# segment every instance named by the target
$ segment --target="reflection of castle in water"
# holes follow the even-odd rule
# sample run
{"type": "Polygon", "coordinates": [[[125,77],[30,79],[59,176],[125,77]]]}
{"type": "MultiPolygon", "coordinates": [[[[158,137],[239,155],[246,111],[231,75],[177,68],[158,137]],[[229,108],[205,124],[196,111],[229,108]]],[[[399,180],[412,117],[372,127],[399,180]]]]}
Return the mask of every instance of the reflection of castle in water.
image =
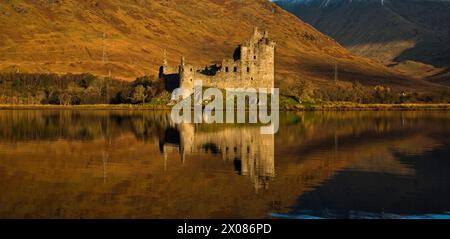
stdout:
{"type": "Polygon", "coordinates": [[[208,125],[180,124],[166,129],[164,134],[160,140],[160,149],[167,161],[168,154],[175,153],[180,155],[183,163],[187,155],[206,153],[221,155],[224,161],[233,162],[236,170],[240,175],[248,176],[252,181],[256,191],[263,189],[267,189],[271,180],[275,177],[274,156],[274,135],[264,135],[260,134],[260,127],[248,126],[230,126],[208,125]]]}

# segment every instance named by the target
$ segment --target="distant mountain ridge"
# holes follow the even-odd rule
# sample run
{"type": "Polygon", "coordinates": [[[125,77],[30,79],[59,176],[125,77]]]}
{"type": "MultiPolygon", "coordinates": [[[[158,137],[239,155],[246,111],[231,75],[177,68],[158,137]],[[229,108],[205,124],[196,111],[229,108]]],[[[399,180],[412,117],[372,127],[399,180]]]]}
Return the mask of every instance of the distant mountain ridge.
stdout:
{"type": "Polygon", "coordinates": [[[275,2],[287,10],[293,13],[322,32],[332,37],[356,54],[379,60],[387,64],[403,62],[417,62],[441,68],[446,68],[450,66],[450,1],[438,0],[279,0],[275,2]]]}

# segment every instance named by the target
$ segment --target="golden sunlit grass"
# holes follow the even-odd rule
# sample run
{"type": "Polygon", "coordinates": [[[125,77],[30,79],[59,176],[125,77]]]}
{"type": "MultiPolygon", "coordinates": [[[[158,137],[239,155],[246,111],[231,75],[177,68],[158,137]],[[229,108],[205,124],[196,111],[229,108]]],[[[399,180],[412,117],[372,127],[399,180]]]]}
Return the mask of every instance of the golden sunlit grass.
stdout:
{"type": "MultiPolygon", "coordinates": [[[[363,111],[382,110],[450,110],[450,104],[420,103],[390,104],[364,104],[348,102],[332,102],[310,103],[305,103],[301,104],[285,101],[280,102],[280,111],[346,111],[359,110],[363,111]]],[[[171,110],[173,106],[167,105],[149,103],[151,104],[142,104],[138,105],[134,104],[127,104],[109,105],[105,104],[93,105],[0,105],[0,110],[10,109],[25,110],[41,109],[56,110],[63,110],[67,109],[72,110],[171,110]]]]}
{"type": "Polygon", "coordinates": [[[105,77],[111,72],[113,77],[132,80],[145,74],[156,74],[163,57],[163,50],[167,49],[170,64],[177,64],[183,54],[189,63],[204,65],[231,56],[236,46],[247,39],[255,26],[269,31],[271,37],[277,42],[276,57],[276,76],[277,84],[283,91],[300,79],[313,81],[324,86],[334,79],[334,62],[339,64],[339,79],[345,81],[360,81],[361,83],[394,85],[404,88],[429,88],[434,86],[422,81],[408,80],[380,64],[354,55],[329,38],[267,0],[253,0],[249,1],[235,0],[214,1],[206,0],[191,1],[179,0],[168,1],[143,0],[139,1],[123,0],[80,1],[69,0],[65,1],[44,2],[40,1],[16,1],[1,5],[0,21],[0,71],[12,71],[48,73],[79,73],[88,72],[105,77]]]}
{"type": "Polygon", "coordinates": [[[304,105],[306,104],[295,105],[292,110],[313,110],[317,111],[326,110],[334,110],[338,111],[343,110],[450,110],[450,104],[445,104],[423,103],[416,103],[394,104],[364,104],[348,102],[326,102],[318,104],[312,104],[304,105]]]}

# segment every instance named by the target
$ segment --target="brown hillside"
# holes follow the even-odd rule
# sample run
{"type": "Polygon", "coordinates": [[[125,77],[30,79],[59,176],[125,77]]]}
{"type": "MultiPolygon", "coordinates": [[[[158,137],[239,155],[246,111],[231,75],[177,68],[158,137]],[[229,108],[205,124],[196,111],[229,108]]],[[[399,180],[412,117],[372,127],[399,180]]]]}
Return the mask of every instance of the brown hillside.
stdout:
{"type": "Polygon", "coordinates": [[[428,89],[436,87],[431,83],[403,78],[398,73],[370,60],[353,55],[329,38],[267,0],[169,0],[88,0],[84,1],[66,0],[8,0],[0,2],[0,71],[11,71],[71,73],[90,72],[99,75],[108,75],[109,70],[113,76],[130,80],[145,74],[156,74],[157,68],[162,63],[163,49],[167,49],[172,64],[177,63],[181,56],[185,55],[188,62],[205,65],[215,60],[230,56],[236,46],[248,38],[254,26],[268,30],[273,38],[278,44],[276,56],[276,75],[277,83],[282,89],[299,79],[311,80],[322,85],[333,80],[334,61],[339,62],[339,79],[349,81],[357,80],[365,84],[385,84],[402,88],[417,88],[428,89]]]}

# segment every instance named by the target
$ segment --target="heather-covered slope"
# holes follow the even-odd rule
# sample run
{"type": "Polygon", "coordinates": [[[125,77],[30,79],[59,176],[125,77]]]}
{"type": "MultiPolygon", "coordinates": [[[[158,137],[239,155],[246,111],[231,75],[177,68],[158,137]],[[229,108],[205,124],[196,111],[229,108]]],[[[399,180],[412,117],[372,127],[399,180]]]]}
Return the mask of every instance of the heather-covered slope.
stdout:
{"type": "Polygon", "coordinates": [[[91,72],[98,75],[109,75],[130,80],[145,74],[156,74],[163,57],[163,50],[167,49],[170,63],[176,64],[183,54],[190,63],[205,65],[231,55],[236,45],[247,39],[255,26],[269,31],[274,40],[278,43],[276,53],[276,74],[277,84],[284,88],[300,79],[311,80],[318,84],[326,85],[333,80],[335,61],[339,66],[339,79],[345,81],[357,81],[369,85],[384,84],[402,88],[417,88],[426,89],[435,88],[433,84],[405,78],[376,62],[353,55],[334,41],[267,0],[198,0],[194,1],[178,0],[97,0],[81,1],[69,0],[63,1],[51,0],[9,0],[0,2],[0,70],[5,71],[45,72],[64,73],[91,72]]]}

